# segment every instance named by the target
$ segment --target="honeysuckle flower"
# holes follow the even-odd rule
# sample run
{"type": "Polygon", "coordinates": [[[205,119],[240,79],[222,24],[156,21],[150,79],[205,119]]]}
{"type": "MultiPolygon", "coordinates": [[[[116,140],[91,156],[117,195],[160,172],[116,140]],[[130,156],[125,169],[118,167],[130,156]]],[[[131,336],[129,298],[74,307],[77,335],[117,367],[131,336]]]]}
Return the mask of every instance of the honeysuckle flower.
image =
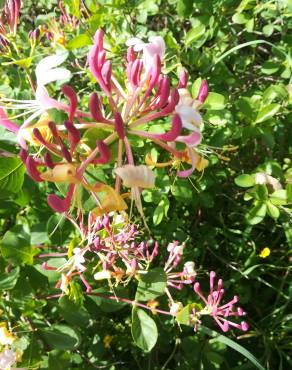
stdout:
{"type": "Polygon", "coordinates": [[[125,186],[130,188],[134,187],[149,188],[153,188],[155,184],[155,176],[153,172],[147,166],[143,165],[136,166],[132,165],[124,165],[126,166],[116,168],[115,173],[120,177],[121,177],[125,186]]]}
{"type": "Polygon", "coordinates": [[[6,37],[8,31],[9,32],[15,36],[17,31],[17,27],[19,22],[19,18],[21,5],[21,1],[19,0],[5,0],[5,3],[4,8],[1,15],[0,16],[0,34],[4,37],[6,37]],[[7,31],[6,25],[10,29],[7,31]]]}
{"type": "Polygon", "coordinates": [[[163,38],[160,36],[152,36],[148,38],[149,42],[148,43],[144,43],[141,39],[137,38],[131,38],[127,40],[126,45],[129,46],[133,46],[135,52],[143,51],[143,63],[146,69],[146,71],[150,70],[151,66],[152,66],[155,55],[159,56],[160,60],[162,60],[164,56],[165,52],[165,44],[163,38]]]}
{"type": "Polygon", "coordinates": [[[0,323],[0,345],[4,346],[9,345],[10,345],[14,342],[16,338],[15,337],[7,328],[7,324],[5,322],[1,322],[3,323],[0,323]]]}
{"type": "Polygon", "coordinates": [[[195,263],[193,261],[189,261],[184,264],[184,266],[183,271],[186,277],[195,277],[196,275],[195,267],[195,263]]]}
{"type": "Polygon", "coordinates": [[[10,349],[5,349],[4,351],[0,353],[0,370],[28,370],[24,368],[16,368],[12,367],[17,361],[17,354],[13,351],[10,349]]]}
{"type": "Polygon", "coordinates": [[[73,268],[75,268],[77,270],[82,272],[86,270],[86,267],[82,264],[85,263],[84,252],[82,249],[78,248],[74,248],[73,251],[74,254],[72,258],[73,258],[74,262],[73,263],[73,268]]]}
{"type": "MultiPolygon", "coordinates": [[[[19,144],[26,149],[25,138],[27,134],[23,132],[30,124],[35,119],[52,108],[68,111],[68,106],[50,97],[46,88],[44,87],[49,83],[67,79],[71,77],[71,72],[64,68],[58,66],[64,62],[68,55],[64,53],[62,54],[57,54],[46,57],[39,62],[36,68],[36,72],[37,86],[35,94],[35,99],[31,100],[26,100],[2,99],[1,100],[5,105],[5,110],[16,109],[23,110],[23,112],[14,118],[30,115],[19,128],[18,133],[18,138],[19,144]]],[[[0,120],[0,124],[5,125],[5,121],[0,120]]]]}
{"type": "Polygon", "coordinates": [[[112,274],[109,270],[102,270],[104,271],[100,271],[94,274],[94,279],[97,280],[103,280],[107,279],[107,280],[111,278],[112,274]]]}
{"type": "Polygon", "coordinates": [[[206,299],[201,291],[200,287],[200,283],[196,282],[194,285],[194,290],[196,293],[203,301],[207,305],[199,313],[200,316],[205,315],[210,315],[216,322],[223,332],[227,332],[231,326],[242,330],[247,331],[249,327],[247,323],[244,321],[237,323],[229,320],[229,317],[233,318],[240,317],[246,315],[242,308],[238,307],[235,307],[235,305],[239,300],[238,296],[234,296],[229,302],[225,304],[221,304],[222,299],[224,294],[222,279],[218,280],[216,290],[214,285],[216,274],[213,270],[210,273],[210,291],[206,299]]]}
{"type": "Polygon", "coordinates": [[[180,302],[172,302],[170,306],[170,314],[174,316],[176,316],[181,309],[183,308],[183,304],[180,302]]]}

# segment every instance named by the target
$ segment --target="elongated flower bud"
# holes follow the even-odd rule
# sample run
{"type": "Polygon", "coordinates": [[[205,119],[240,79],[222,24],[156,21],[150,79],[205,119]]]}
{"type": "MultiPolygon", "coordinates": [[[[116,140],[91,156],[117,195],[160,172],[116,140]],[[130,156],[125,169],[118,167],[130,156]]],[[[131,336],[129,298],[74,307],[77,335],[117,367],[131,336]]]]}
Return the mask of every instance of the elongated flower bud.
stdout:
{"type": "Polygon", "coordinates": [[[51,156],[50,153],[46,152],[44,155],[44,159],[45,163],[48,167],[52,169],[53,167],[54,169],[54,164],[51,156]]]}
{"type": "Polygon", "coordinates": [[[120,113],[118,112],[117,111],[114,115],[115,121],[115,128],[118,135],[120,139],[124,139],[125,137],[124,125],[123,120],[120,113]]]}
{"type": "Polygon", "coordinates": [[[160,89],[159,103],[159,107],[162,108],[166,105],[169,97],[170,91],[170,87],[169,80],[167,76],[164,76],[161,82],[160,89]]]}
{"type": "Polygon", "coordinates": [[[208,95],[208,84],[206,80],[203,80],[201,84],[197,98],[196,98],[199,102],[204,103],[208,95]]]}
{"type": "Polygon", "coordinates": [[[65,121],[64,124],[68,131],[68,138],[70,146],[70,154],[72,155],[76,146],[79,142],[81,138],[80,137],[80,133],[73,123],[69,121],[65,121]]]}
{"type": "Polygon", "coordinates": [[[67,98],[68,98],[70,102],[69,117],[69,121],[73,122],[74,117],[77,107],[78,102],[77,97],[77,95],[74,89],[68,85],[64,85],[62,88],[62,91],[67,98]]]}
{"type": "Polygon", "coordinates": [[[97,93],[92,93],[89,100],[89,108],[92,116],[94,120],[95,120],[98,122],[103,122],[104,118],[101,113],[100,106],[100,101],[98,97],[97,93]]]}
{"type": "Polygon", "coordinates": [[[180,73],[179,78],[179,83],[178,88],[186,88],[188,80],[188,73],[184,70],[183,69],[180,73]]]}
{"type": "Polygon", "coordinates": [[[134,62],[136,58],[135,55],[134,49],[133,47],[129,47],[127,51],[127,61],[130,62],[134,62]]]}

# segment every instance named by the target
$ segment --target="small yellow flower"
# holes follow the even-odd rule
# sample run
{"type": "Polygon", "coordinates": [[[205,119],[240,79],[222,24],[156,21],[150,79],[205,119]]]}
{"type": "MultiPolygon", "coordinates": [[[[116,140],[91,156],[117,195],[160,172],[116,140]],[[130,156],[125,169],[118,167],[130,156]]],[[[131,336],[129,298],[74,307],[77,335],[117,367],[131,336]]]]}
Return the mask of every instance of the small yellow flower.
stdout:
{"type": "Polygon", "coordinates": [[[0,323],[0,344],[4,346],[5,345],[11,345],[14,341],[16,339],[15,336],[12,335],[7,328],[7,326],[5,322],[1,322],[3,323],[0,323]]]}
{"type": "Polygon", "coordinates": [[[151,311],[153,315],[156,315],[157,314],[156,307],[159,306],[159,302],[155,300],[150,300],[147,302],[147,306],[151,308],[151,311]]]}
{"type": "Polygon", "coordinates": [[[270,254],[271,252],[269,248],[268,247],[264,247],[266,248],[263,248],[259,254],[259,257],[262,258],[267,258],[270,254]]]}
{"type": "Polygon", "coordinates": [[[104,348],[109,349],[111,346],[110,345],[113,339],[113,336],[107,335],[106,335],[103,340],[104,346],[104,348]]]}

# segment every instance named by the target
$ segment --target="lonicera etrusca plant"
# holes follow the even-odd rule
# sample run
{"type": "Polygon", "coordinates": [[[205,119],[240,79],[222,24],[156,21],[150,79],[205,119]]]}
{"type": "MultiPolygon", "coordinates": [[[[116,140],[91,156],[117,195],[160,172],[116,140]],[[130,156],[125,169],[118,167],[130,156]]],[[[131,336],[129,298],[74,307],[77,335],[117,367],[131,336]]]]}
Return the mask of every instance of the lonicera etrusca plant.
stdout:
{"type": "Polygon", "coordinates": [[[19,155],[25,166],[29,176],[37,183],[48,182],[56,184],[61,194],[50,193],[47,197],[49,206],[72,222],[78,235],[74,248],[63,246],[63,253],[42,253],[37,257],[46,259],[42,266],[47,270],[55,270],[61,274],[56,287],[61,293],[53,294],[51,298],[71,294],[71,287],[77,277],[84,283],[84,293],[130,304],[133,308],[133,338],[141,348],[151,350],[157,339],[144,348],[134,326],[146,320],[153,329],[153,338],[157,338],[157,330],[154,322],[142,309],[171,316],[179,323],[186,323],[197,329],[206,315],[211,316],[223,332],[233,327],[246,331],[249,325],[238,317],[245,315],[244,309],[236,306],[239,299],[236,295],[225,304],[222,278],[216,282],[216,272],[210,271],[210,290],[206,297],[202,292],[193,260],[187,261],[180,267],[185,245],[175,241],[167,246],[167,256],[161,267],[153,267],[160,254],[161,246],[146,236],[149,231],[144,215],[141,194],[142,189],[155,187],[155,173],[152,169],[170,166],[175,170],[178,177],[186,178],[194,172],[200,161],[200,168],[208,163],[200,155],[200,144],[203,139],[203,120],[199,111],[208,95],[208,85],[206,81],[202,82],[197,96],[192,96],[187,87],[189,74],[183,69],[178,77],[178,84],[172,87],[170,77],[163,72],[165,49],[164,40],[159,36],[150,37],[147,43],[135,37],[127,41],[128,48],[122,71],[115,73],[113,60],[108,59],[103,42],[105,36],[100,28],[96,33],[87,58],[88,67],[97,84],[88,101],[88,108],[79,107],[79,92],[66,84],[61,89],[65,99],[59,100],[49,95],[47,85],[71,78],[72,72],[62,66],[68,56],[64,52],[44,57],[36,66],[34,98],[29,100],[1,99],[0,114],[0,124],[15,134],[20,151],[19,155]],[[146,159],[142,162],[131,143],[132,137],[138,137],[160,148],[169,157],[167,162],[158,164],[145,152],[146,159]],[[107,183],[99,181],[92,182],[87,175],[91,168],[112,168],[113,179],[107,183]],[[194,290],[194,302],[185,305],[173,297],[173,290],[180,290],[189,285],[194,290]],[[135,283],[138,287],[134,299],[119,297],[116,291],[117,287],[135,283]],[[129,218],[127,210],[134,203],[143,221],[146,232],[129,218]],[[53,257],[69,256],[67,262],[58,267],[49,264],[53,257]],[[61,121],[52,118],[52,110],[60,111],[67,118],[61,121]],[[83,205],[84,193],[93,201],[90,210],[83,205]],[[158,297],[165,294],[167,299],[167,307],[160,308],[158,297]],[[108,293],[97,293],[93,290],[100,286],[107,287],[108,293]],[[99,130],[106,134],[102,139],[95,134],[99,130]],[[87,143],[91,134],[95,145],[87,143]],[[21,120],[21,124],[14,123],[15,119],[21,120]],[[117,150],[111,149],[116,142],[117,150]],[[159,130],[155,129],[159,121],[159,130]]]}

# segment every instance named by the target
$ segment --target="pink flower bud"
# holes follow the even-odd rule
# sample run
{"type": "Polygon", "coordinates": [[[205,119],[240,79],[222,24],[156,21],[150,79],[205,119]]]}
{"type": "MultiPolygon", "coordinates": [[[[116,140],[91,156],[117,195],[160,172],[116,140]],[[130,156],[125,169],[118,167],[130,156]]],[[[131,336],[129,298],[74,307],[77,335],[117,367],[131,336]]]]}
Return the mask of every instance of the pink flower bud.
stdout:
{"type": "Polygon", "coordinates": [[[69,115],[69,119],[72,123],[74,118],[74,117],[77,107],[78,102],[77,97],[77,95],[73,88],[68,85],[64,85],[62,88],[62,91],[67,98],[69,99],[70,103],[69,115]]]}
{"type": "Polygon", "coordinates": [[[163,77],[161,82],[160,89],[159,103],[159,107],[162,108],[166,105],[169,97],[170,91],[170,85],[169,80],[167,76],[166,76],[164,77],[163,77]]]}
{"type": "Polygon", "coordinates": [[[179,83],[178,88],[186,88],[188,80],[188,73],[184,70],[183,69],[180,73],[179,78],[179,83]]]}
{"type": "Polygon", "coordinates": [[[111,82],[112,68],[112,64],[111,62],[107,60],[103,65],[101,69],[101,75],[103,79],[105,84],[106,84],[108,90],[110,91],[111,89],[111,82]]]}
{"type": "Polygon", "coordinates": [[[201,84],[197,98],[196,98],[199,102],[204,103],[208,95],[208,84],[206,80],[203,80],[201,84]]]}
{"type": "Polygon", "coordinates": [[[98,46],[98,50],[100,51],[103,50],[103,41],[104,33],[102,29],[98,29],[95,34],[94,37],[94,43],[98,46]]]}
{"type": "Polygon", "coordinates": [[[70,151],[71,155],[73,153],[76,146],[79,143],[80,139],[80,133],[76,128],[73,123],[69,121],[65,121],[64,124],[68,131],[68,138],[70,146],[70,151]]]}
{"type": "Polygon", "coordinates": [[[104,118],[101,113],[101,106],[100,101],[97,94],[96,93],[92,93],[89,100],[89,108],[92,116],[94,120],[95,120],[98,122],[103,122],[104,118]]]}
{"type": "Polygon", "coordinates": [[[51,156],[47,151],[44,155],[44,160],[46,165],[50,168],[54,168],[54,164],[51,156]]]}
{"type": "Polygon", "coordinates": [[[133,47],[129,47],[127,51],[127,60],[130,64],[130,62],[134,62],[136,58],[135,55],[134,49],[133,47]]]}
{"type": "Polygon", "coordinates": [[[115,123],[115,128],[118,135],[120,139],[124,139],[125,137],[124,125],[123,120],[120,113],[118,112],[117,111],[114,115],[115,123]]]}

